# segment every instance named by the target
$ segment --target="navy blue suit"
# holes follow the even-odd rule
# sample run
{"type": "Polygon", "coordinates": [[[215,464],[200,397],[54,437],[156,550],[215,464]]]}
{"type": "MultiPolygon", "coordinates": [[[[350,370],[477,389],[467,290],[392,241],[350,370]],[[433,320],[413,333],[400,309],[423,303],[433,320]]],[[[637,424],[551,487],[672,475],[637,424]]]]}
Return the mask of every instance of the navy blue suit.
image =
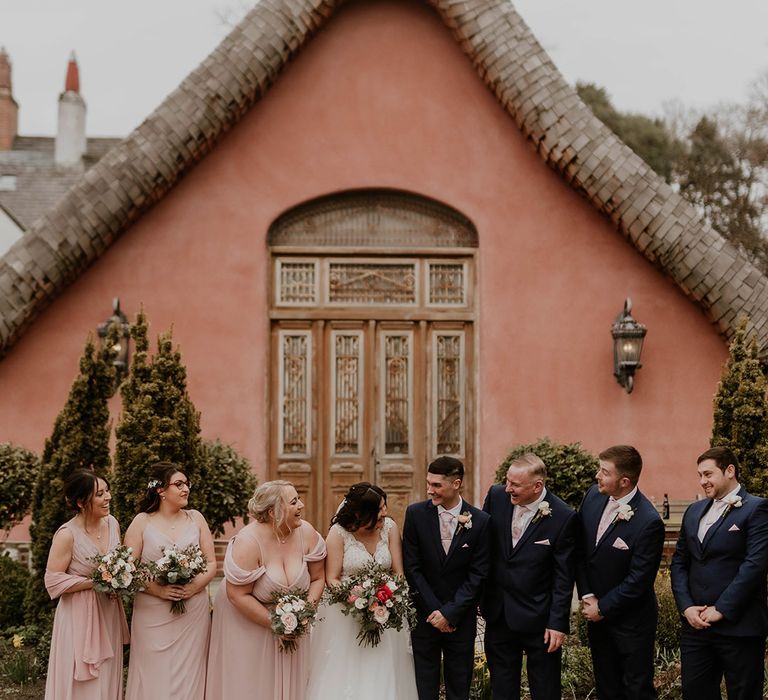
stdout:
{"type": "Polygon", "coordinates": [[[548,654],[543,635],[547,628],[568,633],[575,571],[576,512],[551,492],[547,492],[545,498],[551,509],[551,516],[533,518],[517,543],[513,547],[511,530],[513,506],[504,485],[493,485],[488,492],[483,509],[491,516],[491,566],[482,601],[482,611],[486,622],[485,649],[489,664],[494,700],[518,700],[520,696],[520,680],[523,652],[527,654],[527,672],[533,700],[560,700],[561,649],[548,654]]]}
{"type": "Polygon", "coordinates": [[[408,506],[403,532],[404,569],[418,613],[418,622],[412,636],[417,688],[420,700],[437,700],[439,692],[441,655],[444,660],[444,677],[446,688],[446,700],[466,700],[469,694],[474,657],[477,607],[489,566],[489,515],[463,501],[461,511],[471,513],[472,528],[457,527],[447,555],[442,548],[437,507],[429,500],[408,506]],[[439,632],[425,619],[438,609],[456,631],[448,633],[439,632]]]}
{"type": "Polygon", "coordinates": [[[681,638],[683,697],[704,700],[720,697],[719,686],[724,673],[730,699],[762,698],[763,664],[765,649],[765,636],[768,632],[768,607],[766,603],[766,574],[768,570],[768,501],[750,494],[742,487],[738,493],[742,500],[741,507],[731,507],[709,527],[702,543],[698,538],[699,523],[714,502],[710,499],[694,502],[685,512],[671,567],[673,593],[680,613],[692,605],[714,606],[725,618],[705,630],[696,630],[684,620],[681,638]]]}
{"type": "Polygon", "coordinates": [[[654,643],[658,613],[654,584],[662,555],[665,531],[663,522],[655,508],[639,490],[629,503],[634,515],[628,520],[615,519],[596,544],[596,533],[609,496],[601,494],[596,485],[588,490],[579,509],[580,534],[577,584],[580,597],[590,592],[598,598],[600,612],[604,619],[595,623],[587,623],[595,676],[598,700],[644,700],[656,697],[653,682],[654,643]]]}

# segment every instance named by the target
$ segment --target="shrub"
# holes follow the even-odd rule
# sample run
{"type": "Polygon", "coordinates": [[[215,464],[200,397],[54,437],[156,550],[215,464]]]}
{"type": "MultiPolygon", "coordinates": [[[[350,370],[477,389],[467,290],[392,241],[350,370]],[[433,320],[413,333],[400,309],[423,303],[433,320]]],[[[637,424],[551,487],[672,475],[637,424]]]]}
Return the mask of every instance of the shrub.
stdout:
{"type": "Polygon", "coordinates": [[[217,441],[203,441],[200,476],[195,482],[195,490],[204,492],[202,500],[206,505],[203,513],[214,536],[223,535],[225,523],[229,522],[234,525],[238,516],[248,523],[247,504],[257,485],[257,480],[251,469],[250,463],[230,446],[217,441]]]}
{"type": "Polygon", "coordinates": [[[582,700],[594,697],[594,691],[595,683],[590,650],[588,646],[577,643],[568,643],[573,638],[569,638],[563,648],[561,679],[562,691],[562,696],[576,700],[582,700]]]}
{"type": "Polygon", "coordinates": [[[69,517],[63,493],[63,484],[68,475],[78,468],[93,468],[98,474],[105,474],[110,468],[109,442],[110,428],[108,401],[115,389],[114,348],[117,329],[113,326],[103,348],[97,352],[91,337],[87,339],[83,354],[80,360],[80,370],[72,385],[67,401],[56,419],[51,436],[46,442],[32,501],[32,563],[40,575],[33,578],[28,589],[25,604],[28,622],[35,623],[42,612],[52,608],[52,603],[45,589],[42,576],[54,533],[69,517]]]}
{"type": "Polygon", "coordinates": [[[522,445],[513,449],[496,471],[496,483],[504,483],[509,464],[515,459],[529,452],[534,453],[543,460],[547,468],[547,488],[574,508],[578,508],[585,492],[594,482],[594,477],[600,462],[595,456],[582,448],[580,443],[564,444],[555,443],[545,436],[532,444],[522,445]]]}
{"type": "Polygon", "coordinates": [[[31,507],[34,488],[40,467],[39,458],[32,452],[21,447],[15,447],[9,443],[0,443],[0,529],[7,529],[20,522],[29,511],[31,507]]]}
{"type": "Polygon", "coordinates": [[[660,570],[655,581],[655,590],[658,602],[658,619],[656,635],[656,654],[658,660],[679,654],[679,649],[681,626],[681,619],[672,592],[670,574],[668,570],[660,570]]]}
{"type": "MultiPolygon", "coordinates": [[[[186,373],[179,351],[174,348],[170,334],[161,335],[158,339],[156,355],[148,360],[148,329],[145,315],[141,311],[131,329],[136,348],[128,377],[121,387],[123,409],[116,431],[113,501],[113,512],[125,529],[137,512],[139,501],[146,491],[149,467],[155,462],[163,460],[178,463],[192,481],[200,481],[201,446],[199,416],[187,392],[186,373]]],[[[205,493],[195,489],[191,493],[190,506],[205,512],[205,493]]]]}
{"type": "Polygon", "coordinates": [[[7,556],[0,555],[0,630],[24,624],[24,604],[25,594],[30,582],[31,577],[26,567],[7,556]]]}
{"type": "Polygon", "coordinates": [[[764,478],[766,462],[768,458],[768,400],[766,396],[766,380],[762,371],[756,337],[747,338],[747,318],[741,317],[729,349],[729,357],[724,368],[714,401],[713,429],[710,446],[722,446],[731,448],[736,455],[741,465],[740,481],[753,493],[762,496],[768,495],[768,483],[764,478]]]}

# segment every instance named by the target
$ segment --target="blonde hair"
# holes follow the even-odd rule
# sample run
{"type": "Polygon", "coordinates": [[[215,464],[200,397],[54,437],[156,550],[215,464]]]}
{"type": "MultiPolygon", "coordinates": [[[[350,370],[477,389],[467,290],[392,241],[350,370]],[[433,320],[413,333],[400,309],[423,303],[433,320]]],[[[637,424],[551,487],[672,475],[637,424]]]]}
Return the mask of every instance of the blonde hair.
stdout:
{"type": "Polygon", "coordinates": [[[284,493],[285,487],[294,487],[291,482],[284,480],[272,480],[259,485],[248,503],[248,513],[257,521],[263,523],[269,523],[269,512],[272,511],[275,526],[280,527],[286,520],[286,504],[284,493]]]}
{"type": "Polygon", "coordinates": [[[527,453],[511,461],[508,467],[524,468],[528,470],[530,476],[533,480],[540,479],[543,481],[546,480],[546,467],[542,459],[533,453],[527,453]]]}

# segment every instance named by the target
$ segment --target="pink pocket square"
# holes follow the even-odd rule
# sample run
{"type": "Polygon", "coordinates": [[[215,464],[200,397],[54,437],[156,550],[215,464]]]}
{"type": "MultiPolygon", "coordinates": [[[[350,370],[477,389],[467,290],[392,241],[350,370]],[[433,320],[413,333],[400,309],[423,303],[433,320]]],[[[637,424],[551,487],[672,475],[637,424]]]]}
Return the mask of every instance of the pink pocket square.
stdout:
{"type": "Polygon", "coordinates": [[[543,540],[535,541],[534,544],[539,545],[547,545],[547,546],[551,545],[549,539],[545,539],[543,540]]]}
{"type": "Polygon", "coordinates": [[[622,538],[618,537],[617,537],[612,546],[617,549],[622,550],[627,550],[629,549],[628,545],[624,542],[622,538]]]}
{"type": "Polygon", "coordinates": [[[730,532],[736,532],[740,531],[740,528],[735,524],[734,524],[727,530],[730,532]]]}

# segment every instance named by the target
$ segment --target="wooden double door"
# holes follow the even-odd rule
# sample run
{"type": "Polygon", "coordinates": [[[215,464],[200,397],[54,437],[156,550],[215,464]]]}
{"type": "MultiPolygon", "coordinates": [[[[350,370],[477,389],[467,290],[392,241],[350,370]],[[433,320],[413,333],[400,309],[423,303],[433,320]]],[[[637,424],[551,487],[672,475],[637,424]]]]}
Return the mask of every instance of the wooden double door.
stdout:
{"type": "Polygon", "coordinates": [[[372,481],[387,490],[390,514],[401,523],[407,504],[425,497],[426,466],[435,457],[446,454],[462,459],[466,468],[465,490],[471,498],[474,443],[473,406],[474,356],[473,324],[469,321],[285,319],[272,321],[270,477],[293,481],[306,505],[306,517],[324,535],[332,516],[350,485],[360,481],[372,481]]]}

